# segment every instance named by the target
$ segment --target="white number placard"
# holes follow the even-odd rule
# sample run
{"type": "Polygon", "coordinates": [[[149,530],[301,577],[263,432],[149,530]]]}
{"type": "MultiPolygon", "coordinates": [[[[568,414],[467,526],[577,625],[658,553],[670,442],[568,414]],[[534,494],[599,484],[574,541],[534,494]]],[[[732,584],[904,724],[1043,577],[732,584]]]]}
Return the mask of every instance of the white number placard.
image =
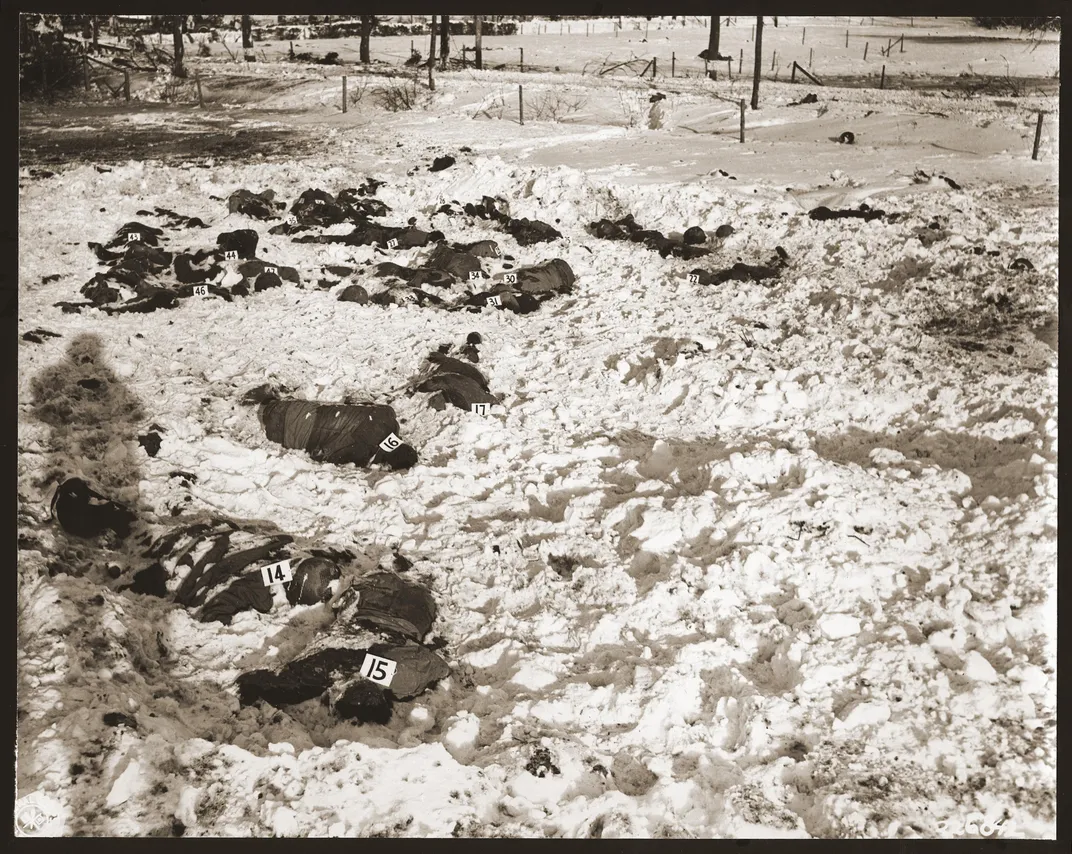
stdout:
{"type": "Polygon", "coordinates": [[[486,302],[487,306],[493,306],[497,307],[502,305],[501,297],[496,295],[487,297],[486,302]]]}
{"type": "Polygon", "coordinates": [[[470,281],[479,280],[483,278],[483,274],[482,271],[469,271],[468,277],[470,281]]]}
{"type": "Polygon", "coordinates": [[[691,274],[688,274],[687,279],[688,282],[694,284],[699,284],[699,275],[694,273],[691,274]]]}
{"type": "Polygon", "coordinates": [[[391,452],[399,447],[402,443],[401,439],[396,434],[392,432],[379,444],[379,447],[386,452],[391,452]]]}
{"type": "Polygon", "coordinates": [[[239,254],[237,250],[226,250],[224,253],[224,260],[237,260],[239,254]]]}
{"type": "Polygon", "coordinates": [[[278,267],[271,265],[265,265],[263,272],[265,273],[278,274],[278,267]]]}
{"type": "Polygon", "coordinates": [[[289,582],[293,578],[289,559],[277,563],[261,567],[260,572],[265,585],[268,586],[289,582]]]}
{"type": "Polygon", "coordinates": [[[293,214],[289,214],[284,217],[284,223],[288,225],[295,225],[297,222],[297,218],[293,214]]]}
{"type": "Polygon", "coordinates": [[[496,257],[500,257],[501,253],[497,246],[490,246],[490,252],[491,256],[496,257]]]}
{"type": "Polygon", "coordinates": [[[323,200],[318,198],[314,200],[314,204],[319,205],[323,205],[324,201],[323,200]]]}
{"type": "Polygon", "coordinates": [[[127,242],[136,242],[140,241],[141,237],[139,233],[135,232],[129,232],[126,236],[127,242]]]}
{"type": "Polygon", "coordinates": [[[193,292],[194,296],[205,297],[209,295],[209,288],[205,285],[194,285],[193,292]]]}
{"type": "Polygon", "coordinates": [[[370,680],[386,687],[390,685],[397,667],[397,662],[367,653],[360,670],[361,675],[370,680]]]}
{"type": "Polygon", "coordinates": [[[472,403],[471,406],[471,411],[476,414],[484,416],[488,414],[489,405],[486,403],[472,403]]]}
{"type": "Polygon", "coordinates": [[[504,273],[504,282],[508,284],[516,284],[518,280],[516,273],[504,273]]]}
{"type": "Polygon", "coordinates": [[[398,247],[399,244],[397,239],[393,238],[388,240],[386,245],[390,248],[394,249],[398,247]]]}

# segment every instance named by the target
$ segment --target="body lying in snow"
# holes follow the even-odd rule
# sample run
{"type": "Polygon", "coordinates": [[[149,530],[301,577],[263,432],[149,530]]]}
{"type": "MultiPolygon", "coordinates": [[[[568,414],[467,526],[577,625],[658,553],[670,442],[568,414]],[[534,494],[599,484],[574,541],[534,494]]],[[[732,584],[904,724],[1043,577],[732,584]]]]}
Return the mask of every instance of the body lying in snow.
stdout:
{"type": "Polygon", "coordinates": [[[130,583],[119,587],[137,593],[171,599],[176,603],[196,611],[199,621],[229,623],[235,614],[247,610],[266,613],[272,609],[275,598],[274,588],[267,586],[260,571],[261,567],[289,560],[293,579],[281,585],[287,603],[309,605],[328,600],[337,589],[335,583],[340,577],[339,561],[354,557],[352,553],[298,546],[293,538],[269,524],[205,516],[141,534],[136,541],[143,549],[138,556],[152,563],[134,573],[130,583]]]}
{"type": "Polygon", "coordinates": [[[338,717],[366,722],[388,723],[394,701],[413,698],[450,673],[448,665],[433,650],[421,643],[435,621],[436,607],[430,592],[421,585],[408,582],[391,572],[378,572],[362,577],[340,595],[335,605],[336,621],[295,658],[282,665],[243,673],[237,680],[240,700],[245,706],[261,700],[278,707],[296,704],[321,697],[338,717]],[[394,662],[395,668],[388,685],[376,684],[360,674],[369,654],[394,662]]]}
{"type": "Polygon", "coordinates": [[[361,466],[381,464],[393,469],[411,468],[417,461],[417,452],[398,438],[399,424],[392,407],[380,404],[334,404],[269,398],[259,404],[259,417],[268,439],[289,448],[305,450],[315,461],[338,464],[352,463],[361,466]]]}
{"type": "Polygon", "coordinates": [[[414,382],[413,390],[432,393],[428,403],[433,409],[442,410],[447,403],[465,411],[471,411],[474,404],[498,405],[501,399],[490,392],[488,382],[482,373],[473,365],[439,352],[434,352],[427,355],[425,368],[414,382]]]}

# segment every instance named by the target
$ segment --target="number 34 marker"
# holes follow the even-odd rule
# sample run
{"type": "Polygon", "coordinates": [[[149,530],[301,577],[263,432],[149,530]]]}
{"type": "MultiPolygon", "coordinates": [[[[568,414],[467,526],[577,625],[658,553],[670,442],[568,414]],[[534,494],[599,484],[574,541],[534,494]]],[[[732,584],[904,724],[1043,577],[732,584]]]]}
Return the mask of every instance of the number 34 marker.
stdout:
{"type": "Polygon", "coordinates": [[[380,657],[367,652],[360,670],[361,675],[370,680],[386,687],[390,686],[398,664],[391,660],[380,657]]]}

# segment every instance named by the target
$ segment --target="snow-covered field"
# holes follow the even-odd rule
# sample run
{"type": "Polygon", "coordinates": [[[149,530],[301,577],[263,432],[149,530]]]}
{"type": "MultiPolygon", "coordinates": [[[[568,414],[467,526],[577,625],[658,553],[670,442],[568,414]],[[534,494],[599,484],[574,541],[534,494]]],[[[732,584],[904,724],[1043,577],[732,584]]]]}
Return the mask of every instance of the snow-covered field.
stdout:
{"type": "MultiPolygon", "coordinates": [[[[748,82],[582,76],[584,62],[639,50],[607,34],[565,37],[561,73],[446,72],[411,112],[385,113],[369,89],[342,115],[336,80],[319,67],[286,67],[285,84],[258,91],[249,80],[285,77],[274,63],[200,66],[212,109],[102,110],[72,123],[115,135],[149,122],[162,134],[275,127],[306,140],[299,157],[192,158],[68,163],[47,178],[20,171],[19,334],[42,328],[60,336],[19,343],[19,799],[47,799],[59,815],[45,833],[90,836],[975,837],[985,821],[1006,837],[1053,838],[1056,830],[1057,96],[821,87],[765,81],[742,146],[734,101],[751,95],[748,82]],[[84,476],[105,493],[165,522],[176,507],[271,521],[293,535],[362,550],[370,567],[398,548],[434,593],[452,675],[379,726],[338,723],[315,701],[292,708],[239,707],[233,679],[300,645],[329,619],[325,605],[243,613],[229,626],[201,622],[164,600],[118,591],[106,568],[128,559],[71,539],[48,519],[55,472],[84,476]],[[562,257],[579,277],[574,291],[527,315],[349,304],[316,284],[324,266],[385,261],[374,248],[298,243],[226,208],[234,189],[271,190],[288,203],[309,187],[334,192],[377,178],[390,224],[442,230],[451,241],[494,239],[521,265],[562,257]],[[299,269],[303,282],[228,302],[213,297],[142,315],[60,312],[100,267],[90,248],[155,206],[204,219],[209,229],[170,232],[171,249],[213,245],[217,233],[248,227],[260,232],[259,256],[299,269]],[[326,465],[270,442],[240,395],[267,379],[314,401],[361,397],[392,403],[422,461],[406,473],[326,465]],[[505,405],[484,417],[398,394],[428,351],[481,333],[480,366],[505,405]],[[709,258],[686,262],[587,234],[588,222],[626,215],[663,232],[734,227],[709,258]],[[552,222],[568,239],[522,247],[486,222],[434,213],[444,202],[478,202],[483,194],[506,198],[512,215],[552,222]],[[778,280],[704,286],[687,281],[690,270],[764,263],[780,245],[790,262],[778,280]],[[98,421],[42,419],[88,375],[109,384],[98,421]],[[813,221],[806,212],[865,203],[899,219],[813,221]],[[1029,159],[1037,110],[1049,110],[1040,160],[1029,159]],[[151,459],[136,439],[155,423],[164,441],[151,459]],[[652,92],[665,92],[659,129],[649,127],[652,92]],[[525,83],[526,123],[516,123],[517,83],[525,83]],[[104,724],[107,712],[131,715],[137,727],[104,724]],[[443,153],[458,163],[434,174],[425,167],[443,153]],[[553,121],[546,117],[560,101],[580,105],[553,121]],[[812,91],[818,104],[787,106],[812,91]]],[[[1057,48],[1005,33],[1020,75],[1052,75],[1057,48]]],[[[938,39],[909,45],[914,73],[955,78],[947,44],[938,39]]],[[[927,21],[934,32],[966,39],[993,63],[985,34],[960,21],[927,21]]],[[[702,27],[658,33],[690,57],[707,43],[702,27]]],[[[538,53],[553,35],[525,35],[500,41],[538,53]]],[[[65,123],[59,108],[26,116],[38,128],[65,123]]],[[[416,266],[426,250],[392,251],[390,261],[416,266]]],[[[812,33],[844,25],[794,17],[812,33]]],[[[729,27],[724,50],[747,43],[729,27]]]]}

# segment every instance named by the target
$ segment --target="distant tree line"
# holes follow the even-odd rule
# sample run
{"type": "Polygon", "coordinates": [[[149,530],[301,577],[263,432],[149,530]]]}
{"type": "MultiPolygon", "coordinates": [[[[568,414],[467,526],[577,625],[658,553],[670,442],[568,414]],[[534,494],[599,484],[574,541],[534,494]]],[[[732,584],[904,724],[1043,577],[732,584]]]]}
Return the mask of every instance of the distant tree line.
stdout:
{"type": "Polygon", "coordinates": [[[1047,31],[1060,31],[1060,16],[1007,17],[977,17],[972,18],[973,22],[979,26],[990,29],[1008,27],[1016,27],[1024,31],[1032,32],[1047,31]]]}

